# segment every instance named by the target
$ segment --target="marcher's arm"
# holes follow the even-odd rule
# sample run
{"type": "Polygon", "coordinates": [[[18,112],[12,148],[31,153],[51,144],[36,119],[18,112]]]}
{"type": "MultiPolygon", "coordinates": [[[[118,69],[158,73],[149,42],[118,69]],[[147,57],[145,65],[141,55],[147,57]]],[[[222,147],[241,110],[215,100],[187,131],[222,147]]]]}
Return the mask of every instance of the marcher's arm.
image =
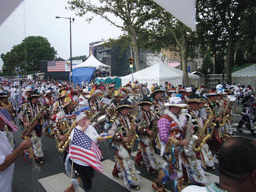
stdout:
{"type": "Polygon", "coordinates": [[[29,148],[32,144],[31,140],[24,140],[19,146],[17,149],[13,150],[11,154],[7,156],[6,157],[4,161],[0,166],[0,171],[3,171],[11,165],[17,158],[18,157],[23,154],[23,152],[24,150],[29,148]]]}

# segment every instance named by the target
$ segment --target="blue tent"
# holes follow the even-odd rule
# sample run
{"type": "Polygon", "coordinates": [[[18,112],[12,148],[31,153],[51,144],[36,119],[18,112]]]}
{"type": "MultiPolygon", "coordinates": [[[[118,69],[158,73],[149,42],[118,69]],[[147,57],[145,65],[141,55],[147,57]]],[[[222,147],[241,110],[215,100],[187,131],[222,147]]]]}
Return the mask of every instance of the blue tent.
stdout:
{"type": "Polygon", "coordinates": [[[89,67],[86,67],[82,68],[76,68],[72,70],[73,72],[73,80],[74,84],[82,84],[80,83],[84,80],[85,83],[90,83],[92,79],[94,73],[96,69],[94,68],[89,67]]]}

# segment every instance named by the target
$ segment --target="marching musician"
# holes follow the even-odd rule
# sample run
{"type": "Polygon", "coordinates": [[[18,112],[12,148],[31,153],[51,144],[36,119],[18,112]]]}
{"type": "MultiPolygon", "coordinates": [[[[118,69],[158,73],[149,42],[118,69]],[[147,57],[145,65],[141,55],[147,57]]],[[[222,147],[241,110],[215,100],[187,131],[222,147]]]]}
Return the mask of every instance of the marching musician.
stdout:
{"type": "MultiPolygon", "coordinates": [[[[8,101],[9,94],[5,93],[6,92],[1,92],[0,95],[0,107],[2,108],[6,108],[9,112],[11,115],[13,121],[16,115],[16,110],[12,104],[12,103],[8,101]]],[[[5,127],[5,131],[4,131],[12,147],[13,149],[14,147],[14,142],[12,129],[7,125],[5,127]]]]}
{"type": "Polygon", "coordinates": [[[19,106],[20,106],[25,103],[28,102],[28,98],[29,98],[33,91],[31,86],[27,86],[23,91],[22,95],[20,99],[19,106]]]}
{"type": "Polygon", "coordinates": [[[188,140],[184,139],[185,136],[182,123],[178,117],[181,111],[181,109],[187,106],[186,104],[183,104],[181,98],[177,97],[172,97],[164,104],[167,109],[165,110],[163,115],[158,122],[159,136],[161,144],[161,155],[165,163],[161,165],[161,169],[158,171],[158,175],[153,184],[152,187],[154,189],[158,192],[165,191],[165,186],[168,179],[174,180],[175,184],[175,188],[182,189],[184,186],[184,181],[185,181],[183,173],[183,169],[185,163],[182,157],[183,146],[188,146],[189,142],[188,140]]]}
{"type": "Polygon", "coordinates": [[[165,108],[163,98],[163,93],[166,92],[158,87],[155,87],[152,92],[151,95],[153,101],[153,105],[151,106],[151,110],[156,114],[157,114],[159,118],[163,115],[165,108]]]}
{"type": "Polygon", "coordinates": [[[211,109],[213,113],[213,118],[212,120],[216,126],[212,127],[213,131],[212,137],[207,141],[208,146],[209,144],[209,149],[213,151],[213,152],[217,152],[220,148],[220,147],[224,140],[220,129],[220,124],[222,123],[222,119],[220,117],[220,108],[222,108],[223,107],[219,105],[217,101],[217,97],[218,93],[217,94],[216,90],[212,89],[207,95],[208,100],[208,104],[211,109]]]}
{"type": "Polygon", "coordinates": [[[140,189],[140,182],[138,176],[139,172],[135,168],[134,162],[131,158],[131,149],[133,146],[137,136],[136,131],[137,126],[134,118],[131,116],[130,111],[133,108],[127,100],[122,100],[119,105],[116,109],[117,114],[113,118],[113,123],[111,128],[108,133],[109,135],[113,136],[112,143],[116,150],[116,162],[112,174],[115,177],[124,179],[126,185],[130,188],[134,190],[140,189]]]}
{"type": "Polygon", "coordinates": [[[36,90],[32,92],[32,93],[28,99],[28,102],[23,104],[21,107],[21,110],[19,114],[19,118],[23,124],[24,128],[24,135],[21,136],[26,136],[31,137],[33,151],[34,153],[35,161],[40,164],[43,164],[44,162],[42,158],[44,156],[42,148],[42,144],[41,139],[42,135],[43,123],[43,118],[45,113],[44,110],[43,105],[38,100],[41,96],[36,90]]]}
{"type": "Polygon", "coordinates": [[[53,105],[53,113],[54,115],[58,113],[60,111],[61,111],[64,104],[65,98],[67,96],[66,91],[62,91],[64,92],[59,93],[56,101],[53,105]]]}
{"type": "Polygon", "coordinates": [[[196,184],[202,186],[206,185],[207,179],[205,173],[201,165],[203,163],[201,160],[201,150],[199,147],[197,150],[193,147],[197,147],[196,143],[197,144],[201,144],[202,140],[205,136],[205,132],[203,122],[201,118],[199,117],[200,113],[199,108],[200,101],[198,95],[194,94],[191,94],[189,98],[188,97],[186,101],[188,104],[188,109],[186,114],[185,112],[185,117],[184,126],[185,124],[187,130],[191,128],[194,132],[188,131],[185,136],[189,141],[189,145],[188,147],[184,147],[184,153],[187,159],[187,166],[186,168],[188,176],[188,180],[189,184],[196,184]]]}
{"type": "Polygon", "coordinates": [[[111,99],[114,97],[115,88],[116,88],[115,82],[111,82],[109,85],[108,90],[106,97],[106,98],[111,99]]]}
{"type": "Polygon", "coordinates": [[[45,130],[44,131],[49,134],[51,132],[53,124],[53,120],[52,122],[51,117],[53,110],[54,99],[52,97],[52,92],[51,90],[47,90],[44,95],[43,100],[42,98],[42,103],[46,108],[45,122],[44,126],[45,130]]]}
{"type": "MultiPolygon", "coordinates": [[[[198,117],[200,124],[201,122],[203,126],[206,126],[205,129],[205,133],[206,135],[210,134],[211,136],[212,130],[211,132],[212,128],[211,125],[207,126],[206,124],[207,123],[212,123],[206,121],[210,118],[212,111],[209,107],[206,100],[204,98],[200,97],[199,100],[199,117],[198,117]]],[[[211,152],[213,151],[209,150],[209,145],[206,143],[204,143],[201,150],[201,156],[202,166],[204,169],[211,170],[215,170],[215,166],[214,168],[215,163],[216,155],[211,152]]],[[[209,121],[211,121],[210,119],[209,121]]]]}
{"type": "Polygon", "coordinates": [[[157,124],[158,117],[150,110],[152,103],[150,99],[151,98],[146,97],[139,103],[140,109],[140,110],[137,115],[136,120],[138,124],[138,130],[137,132],[139,136],[140,140],[139,145],[139,149],[135,157],[135,163],[141,168],[144,164],[146,167],[148,172],[154,174],[156,174],[158,170],[158,164],[156,160],[154,149],[155,149],[156,141],[158,133],[157,124]]]}
{"type": "MultiPolygon", "coordinates": [[[[65,141],[68,139],[69,135],[64,134],[71,128],[71,126],[75,125],[75,117],[69,117],[69,115],[70,115],[74,112],[75,108],[74,102],[72,101],[70,97],[65,97],[64,103],[63,105],[63,109],[57,113],[54,126],[55,138],[57,142],[57,146],[61,141],[65,141]]],[[[67,150],[64,150],[64,161],[65,159],[67,154],[68,154],[67,150]]]]}
{"type": "Polygon", "coordinates": [[[82,89],[82,91],[80,93],[79,98],[79,102],[81,102],[87,100],[86,96],[90,94],[90,92],[88,88],[86,88],[82,89]]]}

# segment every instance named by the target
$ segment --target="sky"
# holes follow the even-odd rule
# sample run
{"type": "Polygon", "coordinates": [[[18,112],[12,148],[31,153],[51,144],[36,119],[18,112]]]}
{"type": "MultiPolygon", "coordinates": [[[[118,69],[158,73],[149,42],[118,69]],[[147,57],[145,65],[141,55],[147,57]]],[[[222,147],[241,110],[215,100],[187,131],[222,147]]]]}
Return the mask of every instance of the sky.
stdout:
{"type": "MultiPolygon", "coordinates": [[[[70,28],[69,19],[56,19],[55,16],[66,17],[71,17],[76,19],[71,25],[72,27],[72,57],[83,55],[89,56],[89,43],[102,40],[106,40],[110,38],[116,38],[123,34],[121,30],[98,16],[97,16],[89,23],[85,21],[88,16],[86,15],[82,17],[76,16],[74,11],[67,10],[64,6],[68,6],[67,2],[68,0],[24,0],[5,21],[0,27],[0,56],[3,52],[5,54],[11,50],[13,46],[20,44],[22,40],[29,36],[41,36],[47,38],[51,45],[58,53],[57,57],[61,57],[66,60],[70,57],[70,28]]],[[[122,21],[116,18],[112,17],[117,23],[121,25],[122,21]]],[[[0,69],[2,68],[3,62],[0,58],[0,69]]]]}

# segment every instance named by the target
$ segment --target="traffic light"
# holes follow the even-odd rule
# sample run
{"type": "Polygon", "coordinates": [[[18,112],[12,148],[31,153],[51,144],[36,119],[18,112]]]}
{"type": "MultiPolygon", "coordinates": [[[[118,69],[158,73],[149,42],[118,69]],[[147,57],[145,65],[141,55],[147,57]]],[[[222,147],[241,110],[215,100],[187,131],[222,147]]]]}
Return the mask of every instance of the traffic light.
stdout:
{"type": "Polygon", "coordinates": [[[133,57],[131,57],[130,56],[129,61],[130,68],[133,68],[133,57]]]}

